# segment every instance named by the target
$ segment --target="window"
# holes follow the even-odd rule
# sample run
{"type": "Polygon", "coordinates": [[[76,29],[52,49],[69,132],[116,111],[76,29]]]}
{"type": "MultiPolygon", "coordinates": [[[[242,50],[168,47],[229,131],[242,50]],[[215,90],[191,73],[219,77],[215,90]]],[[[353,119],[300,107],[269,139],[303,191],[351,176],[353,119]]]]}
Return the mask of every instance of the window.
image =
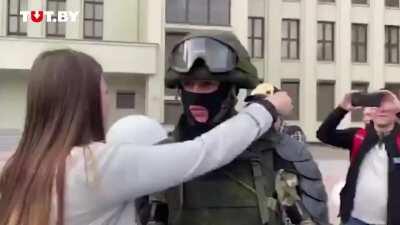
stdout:
{"type": "Polygon", "coordinates": [[[318,34],[317,47],[318,51],[317,52],[317,56],[318,60],[331,61],[335,60],[334,59],[334,23],[332,22],[318,22],[318,34]]]}
{"type": "Polygon", "coordinates": [[[292,99],[293,104],[294,108],[292,114],[286,117],[285,118],[285,119],[290,120],[299,120],[299,90],[300,82],[296,80],[291,80],[293,81],[281,81],[281,89],[287,92],[288,94],[292,99]]]}
{"type": "MultiPolygon", "coordinates": [[[[352,83],[352,90],[354,91],[358,91],[367,92],[369,84],[368,83],[360,82],[355,82],[357,83],[352,83]]],[[[353,111],[351,115],[351,121],[354,122],[361,122],[363,117],[363,111],[361,110],[355,110],[357,111],[353,111]]]]}
{"type": "Polygon", "coordinates": [[[264,56],[264,18],[260,17],[249,17],[248,23],[248,27],[249,31],[248,30],[249,35],[248,40],[249,50],[252,58],[263,58],[264,56]]]}
{"type": "Polygon", "coordinates": [[[220,25],[225,26],[230,25],[230,0],[167,0],[166,11],[166,18],[167,22],[172,23],[186,23],[200,25],[220,25]]]}
{"type": "Polygon", "coordinates": [[[281,54],[282,54],[281,58],[284,59],[299,59],[299,20],[291,19],[283,19],[282,24],[282,31],[281,54]]]}
{"type": "Polygon", "coordinates": [[[102,39],[103,37],[103,0],[85,0],[84,3],[84,38],[93,39],[102,39]]]}
{"type": "Polygon", "coordinates": [[[320,4],[321,3],[333,3],[336,1],[334,0],[318,0],[320,4]]]}
{"type": "Polygon", "coordinates": [[[386,89],[392,92],[398,96],[399,98],[400,96],[400,83],[386,83],[385,85],[385,89],[386,89]]]}
{"type": "Polygon", "coordinates": [[[352,61],[355,62],[367,62],[367,24],[352,24],[352,61]]]}
{"type": "Polygon", "coordinates": [[[7,31],[8,35],[19,35],[24,36],[22,35],[27,35],[27,23],[22,21],[22,16],[19,11],[22,11],[27,10],[27,4],[28,4],[27,0],[8,0],[8,24],[7,31]]]}
{"type": "Polygon", "coordinates": [[[117,92],[117,97],[116,101],[117,109],[134,109],[135,107],[135,93],[133,92],[117,92]]]}
{"type": "Polygon", "coordinates": [[[385,62],[387,63],[398,64],[399,62],[399,26],[385,26],[385,62]]]}
{"type": "Polygon", "coordinates": [[[352,4],[368,4],[368,0],[352,0],[352,4]]]}
{"type": "Polygon", "coordinates": [[[172,124],[176,125],[178,123],[179,119],[182,114],[183,110],[182,111],[182,106],[180,102],[175,100],[166,100],[165,103],[165,109],[164,107],[165,112],[164,116],[165,122],[165,124],[172,124]]]}
{"type": "Polygon", "coordinates": [[[332,81],[319,81],[317,85],[317,119],[318,121],[322,121],[326,119],[326,118],[329,114],[334,108],[335,104],[335,83],[332,81]]]}
{"type": "Polygon", "coordinates": [[[386,7],[399,7],[399,0],[386,0],[385,3],[386,3],[386,7]]]}
{"type": "MultiPolygon", "coordinates": [[[[65,28],[66,23],[57,21],[58,22],[47,22],[47,25],[46,30],[47,36],[64,37],[65,37],[66,27],[65,28]]],[[[55,12],[56,13],[52,16],[52,20],[53,18],[57,18],[58,11],[65,11],[66,9],[66,4],[65,0],[48,0],[47,3],[47,10],[55,12]]]]}

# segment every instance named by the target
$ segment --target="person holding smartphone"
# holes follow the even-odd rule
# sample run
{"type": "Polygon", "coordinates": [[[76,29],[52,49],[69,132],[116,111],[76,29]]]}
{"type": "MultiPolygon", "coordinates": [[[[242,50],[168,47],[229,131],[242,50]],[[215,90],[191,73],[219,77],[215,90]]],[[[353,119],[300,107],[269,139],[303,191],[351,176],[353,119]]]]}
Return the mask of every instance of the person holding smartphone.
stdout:
{"type": "Polygon", "coordinates": [[[340,194],[341,203],[339,215],[344,225],[396,225],[400,224],[400,215],[397,211],[400,206],[400,159],[400,127],[397,121],[397,115],[400,111],[400,103],[396,96],[391,92],[386,90],[382,90],[373,95],[369,95],[370,101],[360,101],[367,103],[363,106],[371,107],[377,96],[381,96],[379,104],[372,108],[367,109],[372,122],[366,124],[365,128],[358,128],[336,129],[339,123],[349,111],[353,111],[356,107],[352,103],[356,102],[360,99],[353,99],[355,95],[350,93],[345,96],[342,102],[328,117],[322,124],[317,132],[317,137],[324,143],[350,150],[350,156],[351,164],[348,171],[346,179],[346,183],[340,194]]]}
{"type": "Polygon", "coordinates": [[[107,85],[103,78],[101,65],[93,58],[86,54],[69,49],[46,51],[37,57],[30,71],[27,92],[27,102],[25,126],[17,149],[6,165],[0,177],[0,225],[73,225],[136,224],[132,213],[124,209],[139,197],[174,186],[227,164],[240,154],[256,139],[268,131],[279,113],[288,113],[293,107],[287,93],[283,92],[252,102],[237,115],[193,140],[179,143],[153,146],[141,146],[134,144],[113,144],[105,142],[105,126],[108,114],[107,85]]]}

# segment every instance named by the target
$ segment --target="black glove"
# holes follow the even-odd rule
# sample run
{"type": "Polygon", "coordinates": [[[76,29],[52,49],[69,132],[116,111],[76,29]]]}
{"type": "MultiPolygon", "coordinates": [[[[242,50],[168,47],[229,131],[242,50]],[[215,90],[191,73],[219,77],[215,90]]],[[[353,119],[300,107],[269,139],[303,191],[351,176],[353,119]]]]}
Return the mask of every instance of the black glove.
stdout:
{"type": "Polygon", "coordinates": [[[275,107],[271,102],[267,100],[265,95],[250,95],[245,98],[245,102],[252,103],[257,103],[263,106],[271,115],[273,119],[273,123],[274,122],[276,121],[278,117],[278,113],[275,107]]]}

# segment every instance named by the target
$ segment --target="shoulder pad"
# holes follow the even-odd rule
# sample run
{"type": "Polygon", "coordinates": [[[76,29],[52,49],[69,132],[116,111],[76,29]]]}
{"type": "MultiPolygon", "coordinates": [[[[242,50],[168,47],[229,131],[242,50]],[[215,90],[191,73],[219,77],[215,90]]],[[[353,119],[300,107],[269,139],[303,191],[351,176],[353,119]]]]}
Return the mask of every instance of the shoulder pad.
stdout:
{"type": "Polygon", "coordinates": [[[299,162],[308,160],[312,159],[312,156],[310,152],[306,149],[306,145],[296,140],[285,134],[284,135],[283,133],[282,138],[280,141],[276,146],[276,152],[284,159],[288,161],[295,162],[299,162]]]}
{"type": "Polygon", "coordinates": [[[322,180],[322,176],[317,164],[315,162],[313,159],[309,160],[300,162],[295,162],[293,163],[296,169],[298,174],[303,177],[313,180],[322,180]]]}
{"type": "Polygon", "coordinates": [[[324,202],[316,201],[312,198],[308,197],[307,195],[303,194],[302,197],[302,202],[307,211],[318,225],[329,225],[329,220],[328,207],[326,203],[324,202]]]}
{"type": "Polygon", "coordinates": [[[322,180],[314,180],[308,179],[304,177],[300,177],[299,182],[299,186],[298,186],[301,192],[318,201],[326,202],[328,198],[326,193],[324,184],[323,184],[322,180]]]}

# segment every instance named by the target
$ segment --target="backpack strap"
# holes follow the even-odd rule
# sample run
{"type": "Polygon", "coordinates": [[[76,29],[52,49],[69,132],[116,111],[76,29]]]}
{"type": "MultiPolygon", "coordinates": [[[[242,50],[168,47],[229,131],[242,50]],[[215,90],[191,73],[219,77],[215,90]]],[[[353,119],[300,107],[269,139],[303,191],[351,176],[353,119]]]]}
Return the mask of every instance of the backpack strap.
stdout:
{"type": "Polygon", "coordinates": [[[260,161],[252,159],[250,161],[253,173],[254,183],[254,188],[245,182],[236,177],[235,175],[230,172],[226,170],[222,169],[223,174],[235,182],[255,195],[257,198],[258,207],[259,211],[260,219],[263,225],[268,225],[270,220],[270,214],[277,210],[277,201],[275,198],[267,196],[265,190],[265,180],[263,175],[262,168],[260,161]]]}
{"type": "MultiPolygon", "coordinates": [[[[360,151],[361,146],[367,134],[366,130],[364,128],[359,128],[353,138],[352,148],[351,149],[350,154],[350,158],[351,162],[353,162],[359,153],[360,151]]],[[[398,143],[400,143],[400,139],[397,140],[399,140],[398,143]]]]}
{"type": "MultiPolygon", "coordinates": [[[[274,169],[274,157],[275,151],[268,149],[270,150],[263,151],[259,158],[251,162],[251,167],[252,167],[254,183],[257,191],[257,197],[259,201],[264,198],[266,202],[262,208],[260,206],[262,206],[260,203],[259,205],[260,217],[267,217],[268,221],[266,224],[280,224],[279,209],[279,204],[277,200],[274,196],[275,192],[275,179],[276,173],[274,169]],[[268,206],[266,210],[265,204],[268,206]]],[[[264,148],[264,145],[259,146],[264,148]]]]}
{"type": "Polygon", "coordinates": [[[252,165],[254,181],[257,198],[258,202],[258,206],[262,224],[265,225],[269,224],[270,216],[271,212],[276,210],[276,205],[277,203],[275,199],[266,195],[265,188],[265,181],[263,175],[262,168],[260,162],[254,161],[252,161],[251,164],[252,165]]]}

